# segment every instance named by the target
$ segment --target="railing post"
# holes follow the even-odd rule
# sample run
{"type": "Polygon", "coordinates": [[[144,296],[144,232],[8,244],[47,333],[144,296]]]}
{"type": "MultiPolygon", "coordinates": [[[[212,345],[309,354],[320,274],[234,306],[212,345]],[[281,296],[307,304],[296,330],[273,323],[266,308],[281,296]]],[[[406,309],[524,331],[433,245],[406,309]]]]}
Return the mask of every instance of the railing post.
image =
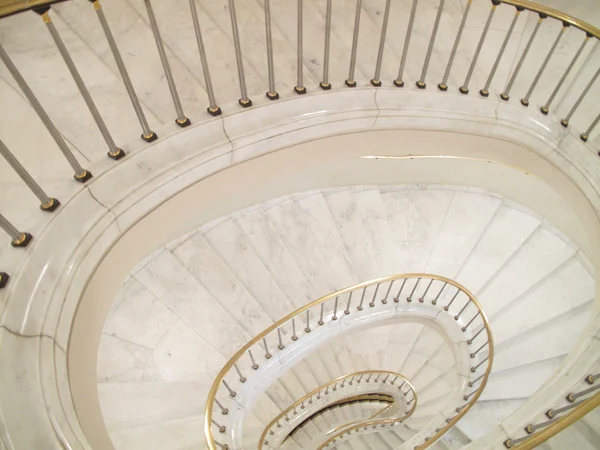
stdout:
{"type": "Polygon", "coordinates": [[[423,67],[420,78],[416,83],[416,86],[420,89],[426,89],[426,75],[431,56],[434,46],[438,28],[442,13],[445,0],[440,0],[433,28],[424,62],[423,67]]]}
{"type": "Polygon", "coordinates": [[[467,4],[464,11],[462,18],[453,46],[442,80],[438,85],[438,88],[443,91],[448,91],[447,82],[454,60],[457,50],[465,25],[468,15],[471,6],[472,0],[467,0],[467,4]]]}
{"type": "Polygon", "coordinates": [[[276,91],[275,84],[274,63],[273,56],[272,31],[271,26],[270,0],[264,0],[265,25],[266,35],[267,55],[268,77],[269,86],[266,95],[270,100],[274,100],[279,99],[279,95],[276,91]]]}
{"type": "Polygon", "coordinates": [[[43,190],[8,149],[4,143],[0,140],[0,153],[25,183],[41,202],[40,209],[50,212],[54,211],[61,203],[56,199],[48,196],[43,190]]]}
{"type": "Polygon", "coordinates": [[[0,226],[11,238],[11,245],[14,247],[26,247],[32,239],[32,235],[26,232],[21,232],[14,227],[6,218],[0,214],[0,226]]]}
{"type": "Polygon", "coordinates": [[[380,74],[384,50],[388,24],[391,4],[391,0],[386,0],[386,2],[383,19],[380,40],[375,71],[373,79],[371,79],[371,84],[376,87],[380,87],[382,83],[380,79],[380,74]]]}
{"type": "Polygon", "coordinates": [[[586,131],[583,132],[580,136],[581,140],[585,142],[589,139],[589,136],[593,130],[600,120],[600,114],[598,114],[598,115],[586,131]]]}
{"type": "Polygon", "coordinates": [[[507,101],[509,100],[509,95],[510,91],[523,64],[530,49],[540,27],[544,19],[548,16],[539,12],[539,18],[523,52],[512,75],[511,76],[507,85],[504,91],[500,96],[502,100],[507,101]]]}
{"type": "Polygon", "coordinates": [[[589,40],[593,37],[591,34],[587,33],[585,38],[578,50],[569,64],[551,95],[545,105],[541,107],[541,112],[546,115],[548,114],[550,105],[554,99],[556,95],[562,86],[582,52],[589,40]]]}
{"type": "Polygon", "coordinates": [[[353,38],[351,52],[349,72],[348,78],[344,83],[349,87],[356,87],[357,83],[354,79],[355,71],[357,49],[359,32],[360,18],[362,7],[362,0],[357,0],[356,7],[354,27],[353,38]]]}
{"type": "Polygon", "coordinates": [[[141,138],[147,142],[151,142],[159,138],[154,132],[150,130],[149,126],[134,88],[111,31],[101,6],[99,0],[89,0],[93,5],[96,12],[114,58],[122,79],[127,91],[143,131],[141,138]]]}
{"type": "Polygon", "coordinates": [[[190,119],[185,116],[177,90],[168,59],[165,51],[164,46],[153,9],[150,0],[144,0],[150,23],[157,47],[157,48],[167,82],[174,104],[177,116],[175,120],[176,124],[182,128],[191,125],[190,119]]]}
{"type": "Polygon", "coordinates": [[[56,128],[47,114],[13,63],[1,45],[0,46],[0,57],[33,108],[51,135],[66,159],[74,171],[74,179],[80,182],[84,182],[92,178],[92,174],[88,170],[83,169],[67,145],[62,136],[56,128]]]}
{"type": "Polygon", "coordinates": [[[327,0],[326,11],[325,38],[324,44],[324,48],[323,79],[320,83],[320,87],[324,90],[328,90],[331,89],[331,85],[329,82],[329,70],[330,48],[331,27],[332,9],[332,0],[327,0]]]}
{"type": "Polygon", "coordinates": [[[298,94],[306,94],[307,90],[303,82],[303,0],[298,0],[297,7],[297,83],[293,90],[298,94]]]}
{"type": "Polygon", "coordinates": [[[600,67],[590,80],[577,100],[571,109],[565,117],[561,121],[561,125],[566,128],[569,124],[570,119],[575,112],[586,95],[600,74],[600,67]]]}
{"type": "Polygon", "coordinates": [[[521,101],[522,106],[529,106],[529,99],[533,92],[537,84],[551,57],[559,43],[565,31],[570,25],[568,22],[563,22],[563,26],[557,36],[553,44],[547,54],[531,85],[525,96],[521,101]]]}
{"type": "Polygon", "coordinates": [[[209,106],[207,109],[208,113],[214,116],[218,116],[222,113],[221,109],[217,104],[210,74],[206,52],[204,46],[202,35],[196,7],[195,0],[189,0],[190,9],[195,32],[197,44],[200,56],[202,68],[206,86],[209,102],[209,106]]]}
{"type": "Polygon", "coordinates": [[[512,20],[508,30],[506,34],[497,57],[491,70],[485,85],[479,92],[484,97],[489,97],[489,88],[506,48],[520,14],[525,8],[518,6],[512,20]]]}
{"type": "Polygon", "coordinates": [[[111,158],[117,160],[125,156],[125,152],[121,149],[117,147],[104,122],[98,110],[69,53],[53,23],[49,15],[50,6],[42,6],[44,7],[33,8],[35,12],[42,16],[43,21],[46,25],[55,43],[85,102],[109,149],[107,155],[111,158]]]}
{"type": "Polygon", "coordinates": [[[236,61],[241,94],[241,97],[238,102],[243,107],[248,107],[252,106],[252,101],[248,98],[245,78],[242,55],[240,39],[234,0],[229,0],[229,5],[230,17],[236,57],[236,61]]]}
{"type": "Polygon", "coordinates": [[[398,75],[396,80],[394,80],[394,85],[397,87],[404,87],[403,75],[406,62],[407,55],[410,43],[411,36],[415,18],[418,0],[413,0],[411,11],[407,28],[403,50],[398,75]]]}
{"type": "Polygon", "coordinates": [[[468,94],[469,92],[468,85],[480,54],[482,48],[490,26],[493,16],[497,7],[501,2],[498,0],[492,0],[492,6],[483,30],[477,47],[469,68],[463,85],[459,88],[459,92],[463,94],[468,94]]]}

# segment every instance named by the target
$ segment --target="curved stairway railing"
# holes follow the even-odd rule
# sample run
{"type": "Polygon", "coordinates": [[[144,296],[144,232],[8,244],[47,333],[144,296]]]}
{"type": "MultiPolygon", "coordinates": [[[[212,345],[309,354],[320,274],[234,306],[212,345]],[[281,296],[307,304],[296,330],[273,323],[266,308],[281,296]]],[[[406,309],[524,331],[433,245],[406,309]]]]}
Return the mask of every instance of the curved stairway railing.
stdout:
{"type": "MultiPolygon", "coordinates": [[[[350,394],[345,394],[344,391],[355,392],[358,385],[373,392],[381,392],[383,387],[393,387],[401,391],[403,397],[408,397],[405,405],[410,405],[408,410],[400,417],[394,418],[394,422],[401,422],[412,415],[417,405],[417,395],[414,387],[410,381],[400,374],[391,371],[381,370],[355,372],[339,377],[321,386],[302,397],[279,414],[266,426],[260,438],[257,448],[260,449],[269,444],[269,436],[274,436],[281,427],[281,422],[293,423],[294,419],[301,416],[305,409],[319,400],[324,404],[329,406],[338,403],[331,398],[342,396],[342,400],[347,400],[350,394]]],[[[301,424],[306,419],[302,418],[299,424],[293,425],[293,429],[285,434],[292,434],[301,424]]],[[[342,429],[353,424],[346,424],[342,429]]],[[[319,410],[325,409],[323,405],[319,410]]],[[[287,438],[283,437],[282,442],[287,438]]]]}
{"type": "Polygon", "coordinates": [[[494,354],[492,333],[487,318],[478,301],[468,290],[454,281],[444,277],[427,274],[401,274],[369,281],[337,291],[314,301],[280,319],[246,344],[230,359],[216,377],[208,394],[205,414],[204,431],[210,450],[236,448],[232,443],[215,439],[214,432],[218,432],[221,437],[227,437],[227,426],[223,420],[232,408],[237,408],[238,392],[244,389],[261,365],[272,362],[273,357],[286,358],[292,350],[299,350],[303,341],[315,338],[310,334],[330,326],[343,326],[349,320],[367,317],[373,309],[379,314],[386,310],[401,315],[404,307],[413,309],[424,308],[433,311],[434,317],[440,315],[450,323],[454,323],[462,343],[467,346],[471,364],[467,372],[468,381],[465,385],[474,389],[470,393],[465,393],[452,416],[418,447],[425,448],[431,445],[451,428],[470,409],[480,396],[486,384],[491,370],[494,354]]]}
{"type": "MultiPolygon", "coordinates": [[[[600,67],[581,86],[571,80],[574,67],[581,62],[581,56],[592,40],[600,38],[600,30],[585,22],[558,11],[525,0],[492,0],[489,14],[472,57],[464,82],[457,88],[461,94],[469,94],[469,84],[492,25],[498,8],[515,8],[514,16],[485,83],[478,93],[483,97],[491,96],[490,86],[501,64],[512,64],[511,58],[503,58],[517,19],[525,12],[539,16],[539,20],[527,39],[527,45],[517,56],[517,65],[511,70],[506,87],[498,94],[501,101],[509,101],[511,92],[516,80],[529,70],[534,79],[520,102],[524,107],[530,106],[541,77],[548,76],[547,66],[550,60],[561,58],[564,64],[549,98],[536,98],[543,114],[549,114],[559,92],[569,92],[571,106],[560,122],[562,126],[568,127],[583,103],[590,98],[590,92],[600,75],[600,67]],[[539,42],[538,32],[546,21],[558,21],[563,25],[550,47],[541,50],[545,56],[541,65],[529,69],[525,63],[539,42]],[[554,52],[570,27],[581,33],[581,44],[572,55],[559,55],[554,52]]],[[[52,22],[50,6],[63,0],[0,0],[0,14],[1,18],[33,9],[42,19],[67,66],[108,147],[108,156],[116,161],[126,154],[114,141],[73,61],[52,22]]],[[[76,181],[84,183],[92,178],[92,172],[83,168],[58,129],[6,51],[0,46],[0,58],[51,135],[72,169],[76,181]]],[[[141,126],[143,140],[150,143],[159,137],[149,128],[135,91],[99,1],[91,1],[107,40],[141,126]]],[[[59,210],[60,201],[48,195],[0,139],[0,152],[39,200],[41,209],[48,212],[59,210]]],[[[149,0],[144,0],[177,115],[176,122],[182,128],[190,124],[190,119],[183,113],[156,19],[149,0]]],[[[205,49],[194,1],[190,0],[190,27],[194,28],[208,96],[208,113],[212,115],[222,114],[210,79],[210,66],[205,49]]],[[[463,32],[468,23],[471,0],[463,0],[463,17],[454,34],[445,37],[454,43],[446,63],[444,74],[437,86],[442,92],[449,89],[448,82],[463,32]]],[[[240,106],[246,107],[252,106],[244,79],[243,53],[234,6],[236,0],[229,0],[240,87],[240,106]]],[[[269,6],[269,0],[265,0],[265,26],[267,45],[268,99],[275,100],[279,97],[275,84],[275,70],[269,6]]],[[[297,82],[292,88],[298,94],[304,94],[307,90],[303,80],[303,37],[302,0],[298,0],[297,82]]],[[[415,14],[419,7],[418,0],[413,0],[397,78],[389,82],[399,88],[405,85],[404,75],[415,14]]],[[[383,51],[385,45],[391,0],[386,0],[386,8],[381,25],[381,36],[373,78],[365,81],[376,87],[384,85],[380,77],[383,51]]],[[[432,30],[420,77],[415,83],[419,89],[427,89],[427,72],[438,34],[439,17],[444,13],[442,0],[432,30]]],[[[0,214],[0,226],[10,237],[11,246],[18,248],[28,246],[32,240],[31,235],[0,214]]],[[[329,40],[331,33],[332,14],[330,6],[327,10],[323,58],[320,62],[324,69],[319,88],[327,90],[332,88],[328,71],[330,55],[329,40]]],[[[354,76],[357,58],[356,43],[360,32],[359,25],[360,8],[357,8],[348,76],[344,84],[350,88],[358,85],[354,76]]],[[[305,333],[309,333],[319,312],[310,306],[302,312],[307,317],[289,316],[285,326],[294,328],[295,323],[305,326],[305,333]]],[[[458,408],[457,414],[427,442],[433,442],[464,414],[481,393],[478,389],[465,396],[466,404],[458,408]]],[[[278,335],[264,334],[264,358],[268,359],[269,351],[267,340],[273,345],[283,345],[283,337],[290,337],[279,326],[269,330],[278,335]]],[[[583,404],[571,409],[561,409],[561,419],[540,428],[546,435],[560,431],[558,426],[568,415],[583,410],[583,404]]],[[[213,405],[208,408],[206,434],[211,449],[217,448],[212,433],[212,407],[217,404],[216,389],[211,392],[213,405]]],[[[600,114],[582,124],[580,136],[582,141],[587,141],[600,120],[600,114]]],[[[480,387],[485,384],[494,354],[489,334],[489,357],[484,374],[470,382],[471,388],[481,381],[480,387]]],[[[251,351],[258,352],[261,340],[253,342],[241,355],[252,360],[249,370],[255,365],[251,351]]],[[[0,271],[0,289],[5,287],[10,275],[0,271]]],[[[303,331],[292,330],[292,338],[302,337],[303,331]]],[[[239,367],[233,364],[239,380],[244,379],[239,367]]],[[[229,396],[234,397],[236,390],[226,387],[229,396]]],[[[474,349],[473,355],[481,355],[483,349],[474,349]]],[[[220,383],[227,386],[223,376],[220,383]]],[[[323,302],[333,299],[327,296],[323,302]]]]}

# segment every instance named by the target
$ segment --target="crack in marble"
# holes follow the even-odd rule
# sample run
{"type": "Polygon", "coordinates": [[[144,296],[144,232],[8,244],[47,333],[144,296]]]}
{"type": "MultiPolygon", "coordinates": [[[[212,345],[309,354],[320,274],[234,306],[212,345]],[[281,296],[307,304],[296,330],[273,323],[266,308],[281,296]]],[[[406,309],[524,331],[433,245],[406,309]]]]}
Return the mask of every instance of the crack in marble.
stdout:
{"type": "Polygon", "coordinates": [[[11,329],[4,325],[0,325],[0,329],[3,329],[15,336],[25,338],[46,338],[52,341],[62,352],[66,354],[66,350],[58,344],[54,337],[43,333],[37,334],[25,334],[17,332],[11,329]]]}

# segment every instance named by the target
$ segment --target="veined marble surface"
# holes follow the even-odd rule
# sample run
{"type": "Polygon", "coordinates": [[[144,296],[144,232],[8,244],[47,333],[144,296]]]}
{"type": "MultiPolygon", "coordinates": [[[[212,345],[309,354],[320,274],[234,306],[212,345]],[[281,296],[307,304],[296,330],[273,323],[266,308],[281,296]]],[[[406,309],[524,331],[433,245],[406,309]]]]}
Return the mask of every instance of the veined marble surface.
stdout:
{"type": "MultiPolygon", "coordinates": [[[[378,141],[387,154],[407,155],[412,150],[383,145],[377,133],[392,133],[408,127],[423,130],[452,130],[443,137],[446,150],[434,146],[437,153],[505,162],[536,172],[534,165],[520,157],[534,157],[554,163],[557,190],[568,176],[579,188],[589,203],[597,208],[597,158],[592,150],[579,141],[575,132],[562,129],[551,118],[522,115],[522,108],[468,97],[452,97],[435,93],[377,89],[361,89],[308,96],[300,99],[278,102],[244,112],[244,121],[240,115],[211,120],[170,136],[138,151],[116,165],[107,161],[96,166],[99,176],[85,187],[73,184],[66,186],[63,207],[56,215],[31,214],[31,228],[36,238],[28,250],[5,248],[0,255],[1,266],[14,268],[9,288],[0,293],[3,303],[2,360],[11,362],[0,383],[4,427],[7,446],[36,448],[50,443],[68,442],[73,448],[88,448],[72,404],[66,358],[75,312],[87,303],[80,300],[86,286],[104,292],[111,290],[111,276],[133,267],[142,257],[172,238],[216,217],[269,197],[263,193],[238,192],[229,207],[196,210],[197,219],[144,230],[143,241],[150,244],[141,253],[132,247],[109,269],[99,287],[92,276],[99,263],[132,226],[138,226],[165,200],[202,179],[238,163],[303,142],[332,138],[335,134],[355,133],[337,153],[355,158],[373,151],[368,145],[378,141]],[[502,139],[505,151],[492,152],[493,145],[457,148],[453,135],[466,139],[470,135],[491,136],[502,139]],[[314,115],[314,101],[326,94],[331,110],[314,115]],[[522,145],[517,158],[509,150],[515,141],[522,145]],[[18,413],[5,411],[17,400],[22,406],[18,413]],[[352,143],[364,142],[359,152],[352,153],[352,143]],[[360,131],[375,131],[363,142],[360,131]],[[445,99],[447,105],[434,104],[433,98],[445,99]],[[36,432],[20,433],[23,425],[36,432]],[[18,376],[25,370],[27,378],[18,376]]],[[[504,430],[516,429],[545,407],[548,395],[562,395],[595,359],[597,327],[592,326],[558,371],[557,381],[537,392],[518,414],[505,421],[504,430]]],[[[302,186],[303,190],[329,184],[322,180],[343,179],[338,173],[317,170],[283,188],[275,183],[269,186],[277,193],[290,192],[290,186],[302,186]]],[[[343,263],[334,272],[347,284],[353,273],[348,256],[335,254],[346,245],[340,237],[317,247],[343,263]]],[[[361,161],[360,175],[353,174],[355,181],[374,176],[394,185],[390,172],[376,162],[361,161]]],[[[594,215],[587,215],[587,232],[569,234],[574,240],[595,248],[586,238],[593,235],[594,215]]],[[[177,332],[194,343],[197,335],[181,320],[177,332]]],[[[118,368],[124,376],[139,376],[139,363],[118,368]]],[[[553,216],[553,220],[572,232],[574,222],[568,217],[553,216]]],[[[221,278],[220,290],[240,290],[229,283],[234,271],[221,278]]],[[[207,371],[219,366],[222,356],[214,353],[205,367],[207,371]]],[[[459,175],[485,186],[489,180],[475,179],[473,171],[466,170],[459,175]]],[[[259,305],[244,293],[237,298],[251,309],[259,305]]],[[[333,221],[319,227],[328,233],[336,229],[333,221]]],[[[552,215],[543,202],[531,206],[552,215]]],[[[510,192],[515,198],[526,198],[529,192],[510,192]]],[[[206,232],[222,223],[217,220],[206,225],[206,232]]],[[[409,172],[399,171],[394,176],[411,179],[409,172]]],[[[175,372],[156,370],[157,375],[169,377],[175,372]]],[[[168,420],[178,420],[182,413],[168,414],[168,420]]],[[[575,202],[572,206],[584,216],[581,203],[575,202]]],[[[565,198],[577,198],[572,191],[565,189],[565,198]]],[[[270,320],[255,309],[258,320],[270,320]]],[[[175,209],[167,216],[176,217],[182,210],[175,209]]],[[[323,353],[323,358],[333,361],[335,355],[323,353]]],[[[506,249],[493,258],[501,262],[506,249]]],[[[444,174],[443,179],[460,172],[454,170],[444,174]]],[[[204,204],[205,198],[195,197],[192,201],[204,204]]],[[[536,174],[545,180],[549,171],[536,174]]],[[[206,289],[214,297],[220,291],[206,289]]],[[[170,357],[166,347],[163,362],[170,357]]],[[[101,297],[92,304],[101,306],[101,297]]],[[[152,334],[145,343],[157,339],[152,334]]],[[[170,315],[163,313],[168,325],[170,315]]],[[[505,430],[494,436],[506,436],[505,430]]],[[[328,206],[324,198],[320,207],[328,206]]],[[[398,219],[398,204],[394,221],[398,219]]]]}
{"type": "MultiPolygon", "coordinates": [[[[487,424],[468,417],[464,428],[472,440],[482,436],[527,399],[546,381],[573,347],[590,312],[595,283],[586,268],[585,258],[566,237],[532,211],[495,193],[461,186],[425,185],[354,186],[297,193],[248,207],[184,234],[142,260],[129,274],[105,324],[99,352],[98,373],[101,406],[114,443],[126,442],[129,449],[151,445],[139,431],[152,424],[169,430],[173,420],[190,420],[201,415],[206,392],[220,366],[238,348],[269,323],[313,299],[340,288],[346,279],[361,281],[398,272],[428,272],[456,278],[477,295],[490,319],[498,357],[483,395],[481,408],[509,404],[513,409],[493,413],[487,424]],[[147,387],[160,386],[188,386],[190,395],[198,399],[197,407],[187,412],[188,416],[170,416],[178,407],[167,399],[143,421],[135,416],[128,424],[112,416],[126,406],[115,392],[126,392],[127,408],[135,408],[135,395],[144,395],[139,404],[149,401],[147,387]],[[335,245],[317,245],[324,235],[335,245]],[[349,274],[335,267],[342,260],[349,274]],[[251,303],[255,313],[246,314],[251,303]],[[225,279],[230,289],[222,289],[225,279]]],[[[435,416],[458,382],[455,363],[448,345],[435,329],[416,322],[382,326],[347,335],[312,354],[273,384],[257,402],[251,417],[264,427],[280,411],[321,384],[352,371],[381,369],[397,371],[415,382],[421,405],[406,425],[416,432],[435,416]]],[[[244,443],[257,440],[246,423],[244,443]]],[[[451,314],[458,314],[463,302],[451,306],[451,314]]],[[[452,296],[443,294],[438,301],[448,303],[452,296]]],[[[337,307],[343,316],[344,302],[337,307]]],[[[462,313],[470,318],[472,308],[462,313]]]]}

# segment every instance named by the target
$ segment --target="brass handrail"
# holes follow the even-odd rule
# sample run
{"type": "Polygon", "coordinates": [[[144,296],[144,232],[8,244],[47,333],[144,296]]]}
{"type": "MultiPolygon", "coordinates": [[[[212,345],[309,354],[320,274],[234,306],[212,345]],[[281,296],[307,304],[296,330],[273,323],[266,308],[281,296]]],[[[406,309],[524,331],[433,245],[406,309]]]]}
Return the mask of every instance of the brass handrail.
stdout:
{"type": "Polygon", "coordinates": [[[0,0],[0,18],[6,17],[15,14],[30,10],[34,8],[48,6],[57,3],[67,1],[65,0],[0,0]]]}
{"type": "MultiPolygon", "coordinates": [[[[342,425],[339,426],[331,430],[326,433],[328,435],[344,428],[346,428],[355,424],[363,422],[361,421],[355,421],[353,422],[342,425]]],[[[390,403],[390,404],[371,416],[369,420],[376,418],[378,416],[382,415],[386,410],[391,409],[394,405],[394,403],[390,403]]]]}
{"type": "Polygon", "coordinates": [[[407,384],[409,388],[407,392],[412,391],[415,399],[414,403],[411,409],[411,415],[416,405],[417,393],[412,384],[407,378],[400,374],[395,372],[383,370],[369,370],[365,371],[359,371],[344,375],[320,386],[302,397],[280,413],[266,426],[259,440],[257,448],[261,449],[264,444],[268,432],[272,429],[291,412],[306,402],[335,385],[345,383],[348,379],[348,385],[352,385],[352,381],[356,378],[361,377],[367,374],[371,375],[376,374],[382,375],[384,374],[394,376],[394,382],[398,379],[405,381],[402,385],[407,384]]]}
{"type": "MultiPolygon", "coordinates": [[[[395,281],[402,280],[402,286],[393,302],[397,303],[405,283],[410,279],[417,280],[406,302],[411,302],[420,280],[440,281],[443,285],[436,298],[426,303],[435,306],[440,295],[446,286],[456,288],[456,292],[452,300],[442,309],[450,314],[449,308],[454,300],[461,293],[467,297],[467,302],[459,314],[454,316],[455,321],[471,302],[478,312],[469,323],[479,317],[482,323],[481,328],[466,342],[469,346],[484,329],[488,341],[476,351],[470,354],[474,359],[478,352],[486,346],[488,351],[487,356],[471,369],[471,374],[475,374],[480,365],[486,364],[484,373],[469,383],[470,388],[477,384],[477,388],[464,398],[465,404],[457,408],[457,414],[447,421],[446,425],[439,429],[418,448],[426,448],[438,439],[466,413],[478,399],[487,382],[491,369],[494,355],[493,338],[487,317],[480,304],[473,294],[457,282],[442,276],[422,273],[410,273],[379,278],[342,289],[317,299],[290,313],[270,326],[252,339],[233,355],[217,375],[209,391],[205,411],[204,430],[209,450],[225,449],[230,447],[225,444],[215,443],[213,432],[213,408],[220,405],[215,401],[221,384],[227,390],[231,398],[237,396],[235,392],[224,379],[234,368],[242,383],[247,380],[241,373],[237,364],[247,352],[252,362],[252,368],[257,370],[258,366],[251,352],[254,346],[264,344],[265,359],[272,357],[266,346],[266,338],[271,335],[278,335],[281,346],[281,328],[291,322],[294,330],[292,337],[293,342],[298,339],[294,320],[305,315],[307,320],[305,332],[310,334],[311,330],[309,323],[310,312],[313,308],[321,306],[321,319],[316,323],[323,325],[323,306],[326,301],[349,294],[348,305],[350,304],[352,292],[363,290],[359,306],[355,309],[362,311],[367,287],[376,286],[372,301],[364,306],[374,307],[378,289],[383,283],[389,283],[387,293],[381,303],[386,305],[388,296],[395,281]]],[[[336,308],[330,320],[337,320],[336,314],[344,315],[350,313],[349,309],[343,311],[343,305],[338,312],[336,308]]],[[[419,303],[424,303],[426,298],[418,298],[419,303]]],[[[462,328],[463,333],[468,329],[468,324],[462,328]]],[[[223,427],[219,427],[219,431],[223,432],[223,427]]],[[[223,413],[225,408],[221,407],[223,413]]],[[[428,288],[423,295],[427,293],[428,288]]]]}
{"type": "Polygon", "coordinates": [[[540,13],[558,20],[564,23],[567,23],[581,30],[590,35],[600,39],[600,29],[584,21],[549,7],[533,2],[525,0],[499,0],[501,3],[517,7],[521,7],[526,10],[540,14],[540,13]]]}

